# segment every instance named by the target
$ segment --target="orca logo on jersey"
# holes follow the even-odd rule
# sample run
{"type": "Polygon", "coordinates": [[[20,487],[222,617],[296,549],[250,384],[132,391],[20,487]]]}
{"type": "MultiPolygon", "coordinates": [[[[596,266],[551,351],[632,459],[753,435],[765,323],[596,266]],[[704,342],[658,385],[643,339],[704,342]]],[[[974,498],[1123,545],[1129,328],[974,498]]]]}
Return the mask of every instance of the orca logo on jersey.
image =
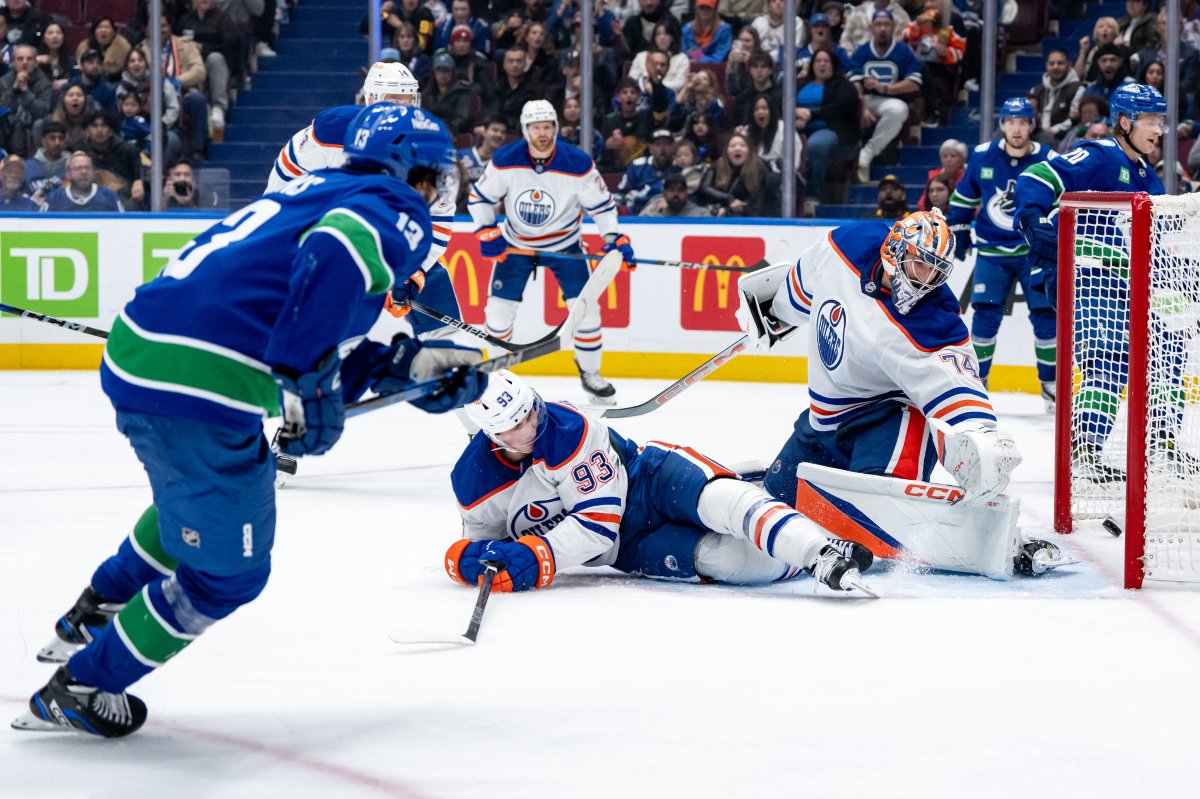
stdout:
{"type": "Polygon", "coordinates": [[[846,316],[844,307],[836,300],[825,300],[819,311],[816,329],[816,340],[819,356],[824,366],[830,370],[835,369],[843,359],[845,347],[846,316]]]}
{"type": "Polygon", "coordinates": [[[541,189],[527,189],[518,196],[514,204],[517,216],[526,224],[532,227],[539,227],[546,224],[553,217],[555,210],[555,204],[553,199],[548,193],[541,189]]]}
{"type": "Polygon", "coordinates": [[[1005,187],[996,187],[993,195],[987,202],[985,211],[991,221],[999,228],[1006,230],[1014,230],[1015,192],[1015,180],[1010,179],[1005,187]]]}
{"type": "Polygon", "coordinates": [[[544,535],[555,527],[567,517],[563,510],[552,511],[549,506],[561,501],[556,497],[543,500],[533,500],[512,515],[509,525],[511,535],[515,539],[525,535],[544,535]]]}

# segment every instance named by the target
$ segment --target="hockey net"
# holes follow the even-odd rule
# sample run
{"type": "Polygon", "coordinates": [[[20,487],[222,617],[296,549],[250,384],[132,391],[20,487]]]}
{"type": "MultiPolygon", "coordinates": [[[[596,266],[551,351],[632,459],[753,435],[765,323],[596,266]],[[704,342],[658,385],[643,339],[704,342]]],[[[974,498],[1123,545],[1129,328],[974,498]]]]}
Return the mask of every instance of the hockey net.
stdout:
{"type": "Polygon", "coordinates": [[[1082,192],[1064,194],[1060,201],[1055,496],[1055,528],[1064,533],[1089,523],[1123,529],[1125,537],[1125,588],[1138,588],[1144,580],[1200,583],[1200,197],[1082,192]]]}

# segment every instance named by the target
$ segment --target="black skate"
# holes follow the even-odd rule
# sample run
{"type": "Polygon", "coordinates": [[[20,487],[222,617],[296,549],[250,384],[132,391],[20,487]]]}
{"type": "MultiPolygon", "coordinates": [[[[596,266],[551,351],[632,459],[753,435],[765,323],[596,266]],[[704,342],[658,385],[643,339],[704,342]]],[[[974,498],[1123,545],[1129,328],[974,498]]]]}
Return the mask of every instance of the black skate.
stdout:
{"type": "Polygon", "coordinates": [[[842,556],[836,547],[831,544],[822,548],[813,564],[804,570],[821,583],[836,591],[842,592],[856,590],[872,597],[878,596],[863,582],[855,561],[842,556]]]}
{"type": "Polygon", "coordinates": [[[19,730],[38,731],[75,731],[107,738],[121,737],[135,732],[146,720],[147,710],[143,700],[126,693],[110,693],[76,682],[66,665],[57,670],[48,683],[29,700],[30,713],[13,721],[12,727],[19,730]]]}
{"type": "Polygon", "coordinates": [[[615,388],[597,372],[589,372],[584,370],[576,359],[575,363],[579,371],[582,387],[595,404],[606,405],[616,405],[615,388]]]}
{"type": "Polygon", "coordinates": [[[37,660],[46,663],[64,663],[77,651],[91,642],[109,622],[115,614],[123,608],[123,604],[107,602],[89,585],[80,596],[72,608],[58,620],[55,626],[56,637],[37,654],[37,660]]]}
{"type": "Polygon", "coordinates": [[[1200,475],[1200,460],[1178,446],[1175,435],[1169,431],[1158,431],[1150,439],[1150,454],[1152,458],[1158,458],[1160,463],[1164,460],[1180,478],[1189,477],[1200,475]]]}
{"type": "Polygon", "coordinates": [[[1031,539],[1023,543],[1019,553],[1014,559],[1015,569],[1018,574],[1029,576],[1038,576],[1057,567],[1077,562],[1077,560],[1067,556],[1059,546],[1047,541],[1038,539],[1031,539]]]}
{"type": "Polygon", "coordinates": [[[860,573],[864,573],[872,566],[874,558],[873,553],[866,547],[853,541],[837,538],[829,539],[829,546],[833,547],[842,557],[852,560],[860,573]]]}
{"type": "Polygon", "coordinates": [[[1076,447],[1075,452],[1075,465],[1079,467],[1078,472],[1079,476],[1092,483],[1103,484],[1123,482],[1127,479],[1123,470],[1102,463],[1100,452],[1093,445],[1083,444],[1076,447]]]}

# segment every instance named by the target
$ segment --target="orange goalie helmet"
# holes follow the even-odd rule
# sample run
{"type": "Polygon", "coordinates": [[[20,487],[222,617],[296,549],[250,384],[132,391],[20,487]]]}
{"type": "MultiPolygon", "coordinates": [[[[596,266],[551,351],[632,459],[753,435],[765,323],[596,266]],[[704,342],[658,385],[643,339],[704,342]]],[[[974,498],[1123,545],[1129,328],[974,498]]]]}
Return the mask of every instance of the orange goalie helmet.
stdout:
{"type": "Polygon", "coordinates": [[[936,209],[914,212],[893,225],[881,247],[881,258],[886,272],[892,276],[893,301],[899,311],[906,315],[920,299],[947,281],[953,265],[952,257],[955,247],[955,239],[941,211],[936,209]]]}

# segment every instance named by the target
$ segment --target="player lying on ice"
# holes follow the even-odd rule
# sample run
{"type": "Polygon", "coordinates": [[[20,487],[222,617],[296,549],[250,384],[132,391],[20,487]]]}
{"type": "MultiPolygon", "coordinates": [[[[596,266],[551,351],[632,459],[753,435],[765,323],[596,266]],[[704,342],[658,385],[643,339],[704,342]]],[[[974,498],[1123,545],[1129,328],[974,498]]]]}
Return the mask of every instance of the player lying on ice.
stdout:
{"type": "Polygon", "coordinates": [[[544,402],[535,390],[512,372],[496,371],[479,400],[465,408],[468,415],[480,428],[452,470],[452,484],[464,523],[464,537],[448,549],[444,565],[453,580],[478,584],[488,562],[504,564],[493,580],[494,591],[519,591],[550,586],[558,570],[580,565],[611,566],[626,573],[663,578],[754,584],[792,578],[803,570],[835,591],[868,590],[859,576],[873,562],[869,551],[855,543],[827,537],[814,523],[714,461],[689,448],[652,441],[641,447],[570,405],[544,402]]]}
{"type": "Polygon", "coordinates": [[[1035,575],[1067,562],[1059,548],[1048,542],[1024,539],[1017,528],[1018,500],[1001,495],[1021,457],[1011,436],[999,429],[987,393],[979,379],[969,335],[960,315],[957,298],[945,284],[953,264],[954,238],[940,212],[916,212],[895,223],[864,221],[840,226],[793,264],[777,264],[742,277],[740,316],[749,335],[764,349],[788,337],[799,325],[808,324],[808,408],[801,413],[787,442],[765,474],[764,487],[772,496],[795,507],[833,533],[867,546],[876,557],[912,559],[931,567],[1004,579],[1018,572],[1035,575]],[[927,483],[938,459],[962,487],[927,483]]]}
{"type": "Polygon", "coordinates": [[[275,528],[274,461],[263,433],[262,416],[284,416],[280,447],[289,455],[320,455],[335,445],[343,429],[346,403],[365,391],[396,392],[460,366],[440,390],[412,403],[429,412],[444,412],[477,398],[485,385],[478,370],[479,351],[408,339],[390,347],[364,339],[382,310],[388,290],[405,300],[415,288],[430,241],[429,204],[435,200],[439,173],[453,167],[452,141],[442,122],[418,109],[379,103],[361,111],[346,133],[347,167],[316,171],[235,213],[197,237],[125,306],[112,330],[103,359],[100,382],[116,408],[118,429],[129,439],[148,474],[154,501],[113,556],[97,568],[88,587],[56,624],[56,637],[37,658],[63,664],[30,701],[30,714],[12,723],[18,729],[67,729],[107,737],[127,736],[145,723],[147,706],[125,689],[183,651],[208,628],[258,596],[268,579],[275,528]]]}

